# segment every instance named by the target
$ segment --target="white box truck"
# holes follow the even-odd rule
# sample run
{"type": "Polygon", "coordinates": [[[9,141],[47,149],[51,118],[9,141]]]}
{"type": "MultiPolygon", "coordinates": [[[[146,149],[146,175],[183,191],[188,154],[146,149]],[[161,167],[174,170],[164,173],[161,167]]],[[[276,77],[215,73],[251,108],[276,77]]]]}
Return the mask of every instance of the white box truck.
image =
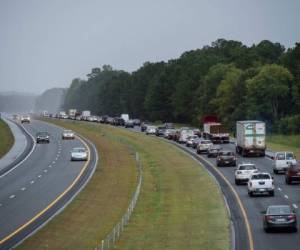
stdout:
{"type": "Polygon", "coordinates": [[[75,118],[77,111],[76,109],[69,109],[68,113],[69,117],[73,118],[74,117],[75,118]]]}
{"type": "Polygon", "coordinates": [[[265,156],[266,145],[265,140],[265,123],[260,121],[256,121],[252,120],[254,121],[237,121],[236,126],[236,152],[244,157],[245,156],[252,155],[265,156]]]}
{"type": "Polygon", "coordinates": [[[90,117],[91,116],[91,112],[88,110],[84,110],[86,111],[82,111],[81,115],[81,119],[83,120],[87,120],[89,116],[90,117]]]}
{"type": "Polygon", "coordinates": [[[121,114],[121,117],[124,121],[125,122],[129,121],[129,115],[127,114],[121,114]]]}

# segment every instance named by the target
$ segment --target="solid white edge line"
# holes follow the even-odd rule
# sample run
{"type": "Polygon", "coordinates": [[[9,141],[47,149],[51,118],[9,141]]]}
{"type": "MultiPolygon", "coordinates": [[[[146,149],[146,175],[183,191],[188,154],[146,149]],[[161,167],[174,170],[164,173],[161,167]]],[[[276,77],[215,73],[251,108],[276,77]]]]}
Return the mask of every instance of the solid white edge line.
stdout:
{"type": "Polygon", "coordinates": [[[296,209],[299,207],[295,204],[292,204],[292,206],[296,209]]]}
{"type": "Polygon", "coordinates": [[[35,149],[36,145],[36,142],[34,138],[22,124],[20,124],[24,130],[27,135],[31,138],[33,142],[33,146],[31,150],[25,157],[25,158],[12,168],[0,176],[0,178],[3,178],[4,177],[14,170],[22,164],[28,159],[35,149]]]}

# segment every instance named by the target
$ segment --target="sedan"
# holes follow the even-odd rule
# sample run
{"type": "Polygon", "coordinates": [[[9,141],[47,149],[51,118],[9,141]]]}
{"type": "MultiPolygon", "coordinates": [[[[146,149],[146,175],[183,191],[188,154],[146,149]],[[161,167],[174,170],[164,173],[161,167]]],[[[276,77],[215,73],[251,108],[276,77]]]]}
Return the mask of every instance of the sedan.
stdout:
{"type": "Polygon", "coordinates": [[[88,158],[88,153],[86,149],[84,148],[73,148],[71,151],[71,161],[86,161],[88,158]]]}
{"type": "Polygon", "coordinates": [[[294,232],[297,232],[297,219],[295,211],[288,205],[272,205],[267,208],[266,212],[262,212],[264,213],[263,220],[263,225],[265,232],[269,233],[271,229],[290,229],[294,232]]]}
{"type": "Polygon", "coordinates": [[[215,145],[211,146],[208,150],[207,155],[208,158],[218,157],[217,156],[219,152],[222,148],[221,147],[217,145],[215,145]]]}
{"type": "Polygon", "coordinates": [[[50,137],[48,132],[38,132],[36,135],[36,143],[49,143],[50,141],[50,137]]]}
{"type": "Polygon", "coordinates": [[[156,132],[157,127],[155,126],[147,126],[146,131],[146,135],[153,134],[153,135],[157,133],[156,132]]]}
{"type": "Polygon", "coordinates": [[[220,151],[217,156],[216,163],[218,167],[221,166],[236,166],[236,156],[234,152],[230,151],[220,151]]]}
{"type": "Polygon", "coordinates": [[[65,139],[74,139],[75,137],[75,135],[73,131],[69,130],[64,130],[62,133],[62,137],[63,141],[65,139]]]}

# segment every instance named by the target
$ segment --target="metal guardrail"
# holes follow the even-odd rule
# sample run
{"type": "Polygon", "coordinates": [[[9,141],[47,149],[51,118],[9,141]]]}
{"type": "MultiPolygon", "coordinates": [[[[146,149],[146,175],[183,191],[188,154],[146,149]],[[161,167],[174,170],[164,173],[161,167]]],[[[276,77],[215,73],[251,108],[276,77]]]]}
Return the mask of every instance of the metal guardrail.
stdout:
{"type": "Polygon", "coordinates": [[[143,176],[142,165],[140,161],[139,155],[136,151],[135,156],[135,158],[138,170],[138,183],[127,210],[126,212],[119,221],[113,228],[109,234],[102,240],[100,245],[95,248],[95,250],[107,250],[112,247],[114,247],[118,239],[120,238],[121,234],[124,230],[126,225],[128,225],[130,218],[137,203],[138,199],[140,193],[143,180],[143,176]]]}

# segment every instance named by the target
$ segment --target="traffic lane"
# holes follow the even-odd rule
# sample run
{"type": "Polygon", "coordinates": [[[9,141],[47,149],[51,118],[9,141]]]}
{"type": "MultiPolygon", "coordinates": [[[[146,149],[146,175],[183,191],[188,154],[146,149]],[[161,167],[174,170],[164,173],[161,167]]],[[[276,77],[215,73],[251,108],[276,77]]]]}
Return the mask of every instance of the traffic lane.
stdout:
{"type": "MultiPolygon", "coordinates": [[[[70,140],[61,142],[63,146],[59,158],[55,160],[57,156],[49,161],[48,160],[44,162],[44,158],[40,157],[39,158],[31,157],[25,162],[30,166],[33,165],[39,165],[39,168],[35,168],[33,172],[29,171],[25,176],[19,176],[19,181],[10,186],[10,189],[6,189],[6,193],[1,193],[4,198],[1,202],[0,213],[1,213],[0,224],[0,239],[1,239],[32,218],[36,214],[43,209],[69,186],[77,176],[84,164],[83,162],[70,162],[70,150],[74,147],[83,146],[81,142],[77,140],[70,140]],[[36,160],[40,160],[37,163],[36,160]]],[[[41,144],[41,146],[46,146],[42,151],[46,156],[52,147],[47,147],[51,144],[41,144]]],[[[48,128],[53,134],[54,128],[60,133],[62,132],[56,128],[58,127],[49,126],[48,128]]],[[[40,126],[37,122],[35,126],[40,126]]],[[[54,134],[57,138],[60,136],[54,134]]],[[[38,155],[42,152],[38,151],[38,155]]]]}
{"type": "MultiPolygon", "coordinates": [[[[254,241],[255,249],[261,250],[282,249],[299,249],[298,247],[300,243],[300,237],[294,233],[278,232],[274,234],[268,234],[264,232],[262,223],[262,219],[263,215],[260,213],[266,209],[268,205],[282,204],[287,204],[291,205],[284,197],[284,196],[275,191],[275,197],[263,196],[253,197],[249,197],[247,187],[247,185],[235,185],[235,177],[234,172],[236,168],[234,167],[218,167],[218,168],[226,178],[227,178],[238,194],[247,212],[248,219],[250,223],[252,228],[252,232],[254,236],[254,241]],[[290,244],[291,241],[294,244],[290,244]]],[[[237,164],[244,162],[251,162],[256,164],[263,172],[268,170],[263,168],[270,168],[270,161],[264,158],[248,158],[238,157],[237,164]]],[[[204,154],[203,157],[205,158],[213,164],[216,165],[216,160],[211,158],[207,158],[204,154]]],[[[223,148],[226,149],[232,150],[232,146],[228,145],[223,145],[223,148]]]]}

